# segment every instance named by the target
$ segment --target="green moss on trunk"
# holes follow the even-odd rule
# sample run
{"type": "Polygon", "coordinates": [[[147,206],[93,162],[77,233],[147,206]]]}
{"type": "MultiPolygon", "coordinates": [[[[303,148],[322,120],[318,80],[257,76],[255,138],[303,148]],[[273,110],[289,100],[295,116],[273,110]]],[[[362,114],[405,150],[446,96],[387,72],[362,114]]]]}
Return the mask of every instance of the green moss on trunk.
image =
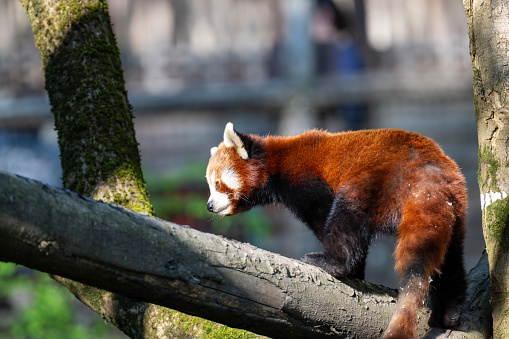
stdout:
{"type": "Polygon", "coordinates": [[[491,244],[493,248],[498,252],[500,250],[504,252],[509,252],[509,208],[507,199],[503,199],[494,202],[486,208],[484,217],[486,226],[487,236],[493,239],[487,239],[487,244],[491,244]]]}
{"type": "Polygon", "coordinates": [[[507,270],[509,263],[509,199],[495,201],[486,208],[484,212],[484,234],[488,256],[490,260],[490,275],[492,279],[492,296],[493,314],[498,316],[494,317],[493,322],[495,333],[494,337],[501,338],[507,336],[506,324],[505,320],[509,314],[509,285],[507,270]]]}
{"type": "Polygon", "coordinates": [[[211,321],[188,315],[175,311],[170,310],[163,312],[157,308],[152,308],[147,310],[148,317],[146,317],[144,329],[146,329],[145,336],[152,338],[163,338],[186,339],[198,338],[211,339],[219,338],[238,339],[247,339],[264,338],[247,331],[231,328],[211,321]],[[153,326],[153,319],[159,319],[158,324],[173,324],[170,326],[153,326]]]}
{"type": "Polygon", "coordinates": [[[139,212],[153,214],[153,209],[148,199],[141,169],[140,158],[134,130],[132,108],[128,101],[119,54],[109,18],[106,1],[62,1],[50,4],[38,1],[22,1],[32,23],[36,44],[39,48],[46,81],[46,87],[55,118],[55,125],[58,132],[64,183],[65,187],[96,199],[112,202],[139,212]],[[45,21],[41,19],[43,14],[52,19],[45,21]]]}

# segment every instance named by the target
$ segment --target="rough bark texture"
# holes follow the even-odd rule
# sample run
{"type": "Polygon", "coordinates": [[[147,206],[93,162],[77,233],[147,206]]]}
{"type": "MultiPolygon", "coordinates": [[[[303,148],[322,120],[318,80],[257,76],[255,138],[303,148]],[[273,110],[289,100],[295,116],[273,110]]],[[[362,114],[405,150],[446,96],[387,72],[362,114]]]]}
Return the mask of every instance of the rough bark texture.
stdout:
{"type": "MultiPolygon", "coordinates": [[[[318,268],[244,244],[146,216],[90,199],[68,191],[52,188],[37,182],[0,172],[0,260],[17,262],[33,268],[62,276],[150,302],[159,304],[236,327],[240,327],[276,338],[316,338],[328,336],[343,338],[377,338],[387,326],[395,306],[396,291],[360,281],[340,282],[318,268]]],[[[137,311],[141,304],[132,303],[121,311],[111,304],[111,299],[95,292],[89,297],[83,289],[80,294],[89,304],[94,297],[106,312],[117,313],[118,321],[124,321],[125,312],[137,311]]],[[[421,335],[426,331],[427,314],[420,313],[421,335]]]]}
{"type": "MultiPolygon", "coordinates": [[[[20,0],[32,25],[36,44],[39,49],[46,80],[46,87],[54,115],[61,155],[64,187],[96,199],[114,203],[139,212],[153,215],[153,209],[148,199],[141,169],[139,153],[133,125],[132,108],[128,101],[119,54],[110,21],[106,2],[97,0],[75,1],[20,0]]],[[[146,337],[160,338],[165,337],[179,337],[179,333],[185,333],[186,337],[199,337],[203,331],[233,331],[238,336],[244,336],[244,332],[231,329],[154,305],[142,303],[91,287],[69,281],[64,284],[82,301],[133,338],[146,337]]]]}
{"type": "MultiPolygon", "coordinates": [[[[327,336],[341,338],[378,338],[387,325],[395,308],[397,291],[356,280],[340,282],[318,268],[244,244],[143,215],[90,199],[69,191],[52,188],[35,181],[0,172],[0,261],[12,261],[40,270],[68,277],[59,279],[76,292],[84,302],[101,313],[108,314],[118,326],[132,328],[130,335],[138,337],[196,337],[205,331],[233,335],[230,329],[200,325],[198,333],[192,334],[181,327],[174,329],[171,324],[180,322],[181,315],[174,311],[125,298],[112,297],[110,292],[97,292],[84,285],[72,283],[67,278],[76,280],[130,296],[139,300],[155,303],[276,338],[318,338],[327,336]],[[132,316],[128,313],[145,314],[145,318],[132,316]],[[163,320],[148,324],[154,318],[163,320]]],[[[454,331],[433,330],[427,337],[468,338],[488,338],[490,334],[490,283],[486,255],[470,273],[466,308],[459,328],[454,331]]],[[[419,336],[425,335],[428,311],[425,307],[419,315],[419,336]]]]}
{"type": "Polygon", "coordinates": [[[505,0],[484,1],[480,0],[464,0],[469,26],[470,48],[473,72],[474,103],[477,125],[479,145],[479,169],[478,178],[480,187],[483,222],[483,230],[489,262],[492,283],[493,329],[495,338],[509,338],[509,200],[507,199],[509,191],[509,91],[509,2],[505,0]]]}

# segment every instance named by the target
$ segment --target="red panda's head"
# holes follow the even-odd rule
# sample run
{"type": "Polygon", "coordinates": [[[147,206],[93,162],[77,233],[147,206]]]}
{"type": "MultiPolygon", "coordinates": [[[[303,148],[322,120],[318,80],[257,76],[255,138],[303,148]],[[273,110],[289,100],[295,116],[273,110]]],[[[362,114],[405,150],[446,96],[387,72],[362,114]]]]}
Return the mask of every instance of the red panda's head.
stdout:
{"type": "Polygon", "coordinates": [[[207,204],[207,209],[211,212],[224,216],[233,215],[251,208],[248,197],[253,189],[261,184],[260,179],[260,161],[251,158],[245,144],[250,136],[244,135],[236,132],[233,128],[233,123],[228,123],[225,128],[224,135],[224,140],[218,146],[211,149],[211,157],[207,166],[206,177],[210,191],[210,197],[207,204]]]}

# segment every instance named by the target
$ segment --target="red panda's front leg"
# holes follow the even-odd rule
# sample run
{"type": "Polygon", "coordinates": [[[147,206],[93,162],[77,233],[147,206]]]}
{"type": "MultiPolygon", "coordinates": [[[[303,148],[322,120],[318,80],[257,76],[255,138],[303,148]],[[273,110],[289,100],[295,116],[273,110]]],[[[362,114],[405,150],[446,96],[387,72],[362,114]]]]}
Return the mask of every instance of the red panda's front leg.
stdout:
{"type": "Polygon", "coordinates": [[[302,258],[303,261],[321,268],[337,278],[348,277],[355,277],[359,279],[364,279],[366,259],[372,235],[370,231],[369,220],[368,216],[349,202],[343,196],[338,195],[334,200],[328,217],[324,229],[322,241],[324,253],[309,253],[302,258]]]}

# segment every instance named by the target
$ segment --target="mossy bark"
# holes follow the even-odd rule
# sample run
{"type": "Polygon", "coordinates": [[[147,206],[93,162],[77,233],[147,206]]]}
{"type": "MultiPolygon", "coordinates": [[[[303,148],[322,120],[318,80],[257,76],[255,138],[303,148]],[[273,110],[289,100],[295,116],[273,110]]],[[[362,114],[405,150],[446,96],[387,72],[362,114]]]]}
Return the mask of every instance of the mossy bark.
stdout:
{"type": "MultiPolygon", "coordinates": [[[[152,215],[153,209],[147,194],[141,168],[139,152],[134,130],[132,108],[128,101],[119,54],[111,25],[106,1],[94,0],[66,1],[20,0],[25,9],[34,33],[36,45],[39,49],[46,82],[46,87],[54,115],[61,155],[64,187],[95,199],[113,203],[141,213],[152,215]]],[[[180,337],[174,333],[182,332],[185,327],[186,337],[198,337],[202,327],[211,327],[210,322],[181,314],[178,318],[178,322],[174,322],[176,312],[159,306],[140,302],[98,289],[56,277],[75,295],[99,314],[133,338],[180,337]]]]}
{"type": "Polygon", "coordinates": [[[484,1],[480,0],[463,0],[469,26],[470,49],[473,72],[474,105],[477,124],[479,147],[479,171],[478,176],[480,189],[483,220],[483,231],[490,268],[490,275],[492,282],[493,329],[495,338],[504,338],[509,337],[509,201],[509,86],[509,1],[505,0],[484,1]]]}
{"type": "Polygon", "coordinates": [[[139,154],[134,130],[132,109],[128,101],[119,54],[111,27],[106,2],[94,0],[82,1],[22,1],[33,28],[36,44],[40,51],[41,60],[45,74],[46,86],[53,112],[60,146],[64,187],[95,198],[114,203],[136,211],[152,214],[152,207],[149,203],[141,170],[139,154]]]}

